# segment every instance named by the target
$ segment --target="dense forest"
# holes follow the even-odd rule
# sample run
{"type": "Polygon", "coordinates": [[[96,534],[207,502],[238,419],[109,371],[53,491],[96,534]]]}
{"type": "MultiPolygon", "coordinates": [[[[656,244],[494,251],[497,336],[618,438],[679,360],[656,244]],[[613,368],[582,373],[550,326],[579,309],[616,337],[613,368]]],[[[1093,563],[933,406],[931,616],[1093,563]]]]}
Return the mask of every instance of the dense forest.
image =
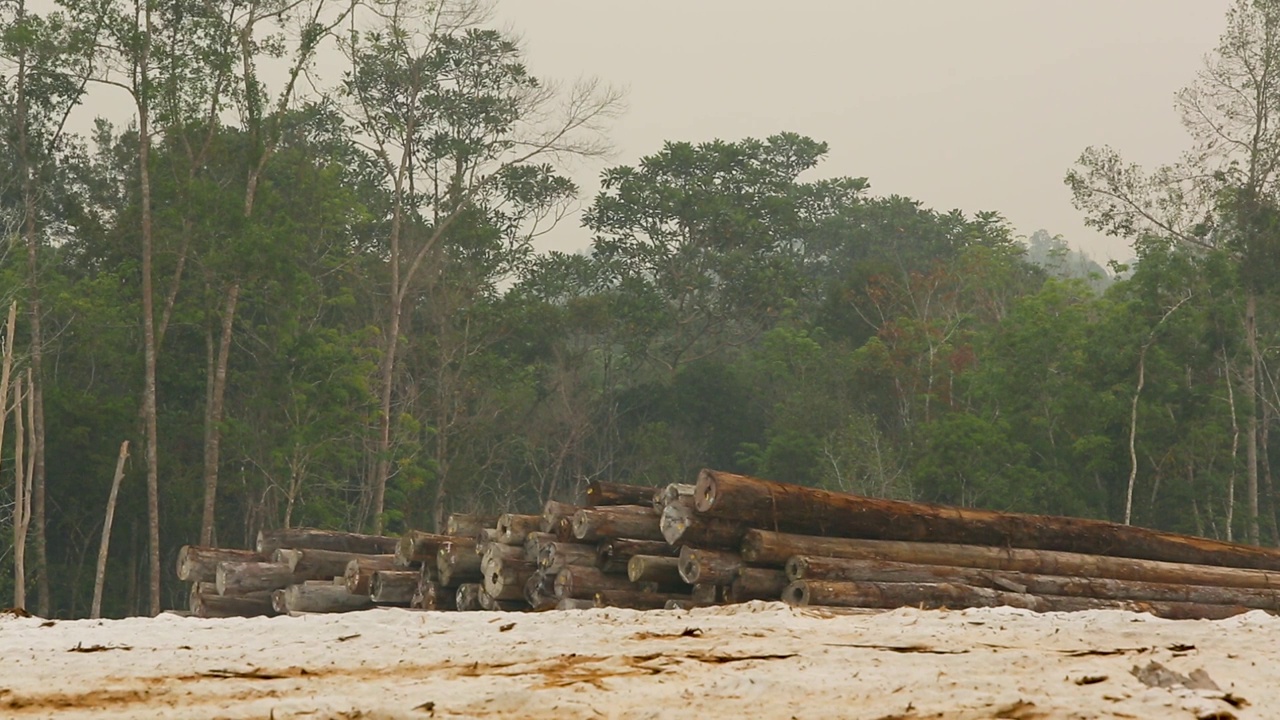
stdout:
{"type": "Polygon", "coordinates": [[[546,498],[568,498],[593,479],[656,484],[689,479],[703,466],[879,496],[1100,518],[1259,544],[1280,542],[1270,432],[1280,418],[1280,385],[1270,363],[1280,345],[1280,185],[1280,0],[1237,0],[1218,47],[1175,100],[1194,148],[1171,165],[1145,171],[1104,145],[1084,150],[1065,187],[1092,225],[1135,247],[1136,262],[1107,271],[1043,231],[1024,241],[997,212],[935,211],[908,197],[876,195],[870,179],[823,175],[824,142],[792,133],[701,142],[673,139],[633,164],[607,168],[595,197],[582,197],[564,168],[602,154],[622,97],[602,82],[556,85],[537,77],[514,40],[491,26],[484,5],[463,0],[63,0],[37,13],[19,1],[1,7],[0,285],[8,312],[0,393],[0,594],[45,616],[85,616],[115,467],[122,471],[106,573],[105,615],[152,614],[186,600],[171,568],[182,543],[246,546],[260,528],[304,525],[390,533],[437,526],[450,510],[537,508],[546,498]],[[591,245],[575,253],[538,251],[540,238],[579,202],[591,245]],[[107,103],[132,119],[78,135],[107,103]]]}

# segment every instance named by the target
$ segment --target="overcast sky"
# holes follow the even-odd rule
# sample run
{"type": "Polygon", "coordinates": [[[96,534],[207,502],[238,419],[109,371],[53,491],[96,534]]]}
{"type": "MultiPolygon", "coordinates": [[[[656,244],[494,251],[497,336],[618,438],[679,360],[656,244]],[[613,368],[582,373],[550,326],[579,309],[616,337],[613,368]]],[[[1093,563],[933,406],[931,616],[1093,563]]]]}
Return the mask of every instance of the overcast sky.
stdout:
{"type": "MultiPolygon", "coordinates": [[[[615,164],[630,164],[658,150],[664,140],[731,140],[793,130],[830,143],[831,153],[819,173],[868,177],[874,193],[909,195],[938,210],[999,210],[1026,236],[1042,227],[1101,259],[1128,259],[1128,248],[1085,227],[1061,179],[1082,149],[1091,144],[1111,144],[1133,161],[1149,165],[1174,160],[1187,143],[1172,104],[1174,92],[1192,81],[1204,55],[1215,47],[1229,0],[709,0],[501,0],[498,20],[523,37],[531,70],[544,77],[566,80],[592,75],[627,88],[629,111],[614,124],[615,164]]],[[[548,246],[577,250],[590,240],[574,218],[551,235],[548,246]]],[[[576,172],[587,202],[595,191],[599,165],[576,172]]]]}

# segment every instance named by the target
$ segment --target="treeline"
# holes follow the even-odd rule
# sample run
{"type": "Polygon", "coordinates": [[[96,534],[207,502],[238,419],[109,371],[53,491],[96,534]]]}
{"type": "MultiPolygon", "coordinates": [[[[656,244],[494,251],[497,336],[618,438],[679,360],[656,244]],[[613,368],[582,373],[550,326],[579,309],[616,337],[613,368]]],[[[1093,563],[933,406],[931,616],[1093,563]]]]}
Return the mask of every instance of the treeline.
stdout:
{"type": "MultiPolygon", "coordinates": [[[[531,74],[513,40],[490,28],[481,5],[465,3],[108,2],[63,1],[48,14],[5,6],[0,209],[7,224],[0,288],[18,310],[0,468],[1,550],[0,598],[28,590],[40,615],[85,615],[119,443],[131,441],[107,568],[104,615],[151,613],[186,602],[171,566],[183,543],[248,546],[260,528],[305,525],[382,532],[437,528],[448,511],[538,508],[545,499],[569,497],[591,479],[658,484],[689,480],[703,466],[879,496],[1102,518],[1223,538],[1273,543],[1280,539],[1269,440],[1280,399],[1268,362],[1277,343],[1273,187],[1280,141],[1266,135],[1248,155],[1202,131],[1194,164],[1143,175],[1106,150],[1089,150],[1068,181],[1092,222],[1137,244],[1139,260],[1114,283],[1045,235],[1035,240],[1036,263],[998,213],[934,212],[909,198],[876,196],[866,178],[819,178],[827,145],[792,133],[738,141],[670,142],[633,165],[609,168],[582,217],[593,241],[583,253],[536,253],[535,243],[579,195],[561,170],[576,158],[597,156],[619,95],[597,82],[557,90],[531,74]],[[129,103],[134,121],[75,136],[68,121],[93,115],[98,97],[129,103]],[[17,542],[26,547],[23,588],[10,572],[17,542]]],[[[1272,4],[1241,0],[1215,63],[1264,47],[1280,61],[1280,41],[1263,31],[1280,13],[1272,4]]],[[[1192,108],[1202,84],[1246,77],[1215,72],[1179,97],[1192,108]]]]}

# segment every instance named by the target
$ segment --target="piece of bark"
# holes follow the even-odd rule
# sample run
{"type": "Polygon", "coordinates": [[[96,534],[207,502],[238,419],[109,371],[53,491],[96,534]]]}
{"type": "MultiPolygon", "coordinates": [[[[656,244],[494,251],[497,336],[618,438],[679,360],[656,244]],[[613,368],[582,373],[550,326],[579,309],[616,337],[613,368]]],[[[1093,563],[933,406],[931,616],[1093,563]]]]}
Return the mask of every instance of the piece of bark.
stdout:
{"type": "Polygon", "coordinates": [[[603,590],[635,590],[635,586],[626,576],[602,573],[599,569],[581,566],[568,566],[558,573],[554,582],[555,595],[559,598],[571,597],[578,598],[592,598],[595,592],[603,590]]]}
{"type": "Polygon", "coordinates": [[[417,589],[421,576],[419,572],[410,570],[380,570],[373,573],[370,585],[370,599],[375,603],[381,605],[408,605],[417,589]]]}
{"type": "Polygon", "coordinates": [[[677,502],[687,502],[691,507],[693,503],[693,495],[696,485],[690,484],[672,483],[656,490],[653,494],[653,509],[660,515],[665,507],[677,502]]]}
{"type": "Polygon", "coordinates": [[[737,550],[745,534],[749,528],[746,524],[732,520],[696,514],[691,497],[681,499],[665,506],[660,519],[660,531],[667,543],[674,546],[689,545],[714,549],[737,550]]]}
{"type": "Polygon", "coordinates": [[[644,610],[655,609],[664,609],[668,600],[689,600],[688,596],[665,593],[646,592],[634,591],[599,591],[594,594],[594,603],[596,608],[615,607],[644,610]]]}
{"type": "Polygon", "coordinates": [[[455,586],[465,582],[478,582],[483,579],[482,564],[482,557],[477,554],[473,545],[457,545],[451,543],[441,546],[437,553],[437,561],[438,581],[444,586],[455,586]]]}
{"type": "Polygon", "coordinates": [[[543,505],[542,518],[539,528],[542,532],[555,533],[561,518],[571,517],[582,507],[575,504],[558,502],[554,500],[549,500],[543,505]]]}
{"type": "Polygon", "coordinates": [[[522,560],[504,560],[501,564],[486,572],[484,583],[484,589],[493,599],[502,601],[515,600],[523,600],[525,583],[537,570],[535,564],[522,560]]]}
{"type": "Polygon", "coordinates": [[[446,520],[445,534],[458,537],[474,538],[483,528],[493,528],[496,524],[498,516],[469,513],[451,513],[446,520]]]}
{"type": "Polygon", "coordinates": [[[679,556],[679,569],[682,579],[690,585],[699,584],[730,585],[737,576],[739,569],[745,564],[738,553],[685,546],[681,548],[679,556]]]}
{"type": "Polygon", "coordinates": [[[586,492],[586,504],[593,507],[601,506],[624,505],[646,505],[651,507],[653,495],[655,488],[648,486],[631,485],[601,481],[593,481],[588,486],[586,492]]]}
{"type": "Polygon", "coordinates": [[[275,550],[283,548],[296,549],[313,549],[365,554],[394,554],[399,538],[395,537],[379,536],[309,528],[292,528],[288,529],[262,530],[258,533],[256,551],[264,557],[271,557],[275,550]]]}
{"type": "Polygon", "coordinates": [[[698,513],[744,522],[757,528],[824,536],[968,544],[1007,548],[1025,548],[1245,568],[1280,570],[1280,549],[1242,545],[1090,519],[1010,513],[866,497],[799,486],[704,469],[700,474],[695,495],[698,513]]]}
{"type": "Polygon", "coordinates": [[[348,592],[343,585],[304,583],[292,585],[285,589],[284,600],[286,609],[290,613],[304,612],[319,613],[346,612],[367,609],[375,606],[369,596],[355,595],[348,592]]]}
{"type": "Polygon", "coordinates": [[[377,556],[362,556],[351,559],[344,570],[344,585],[350,593],[366,595],[371,593],[370,584],[373,572],[381,570],[394,570],[394,562],[388,560],[384,554],[377,556]]]}
{"type": "Polygon", "coordinates": [[[553,575],[569,565],[578,565],[595,566],[597,559],[597,549],[596,545],[561,542],[557,541],[543,547],[539,559],[539,567],[548,573],[553,575]]]}
{"type": "Polygon", "coordinates": [[[672,586],[684,583],[679,570],[679,558],[647,555],[636,555],[631,557],[628,563],[628,579],[632,582],[654,582],[662,586],[672,586]]]}
{"type": "Polygon", "coordinates": [[[663,540],[640,540],[628,538],[606,538],[597,545],[597,567],[608,573],[626,573],[630,558],[636,555],[677,556],[680,550],[669,545],[663,540]]]}
{"type": "Polygon", "coordinates": [[[274,563],[251,561],[224,561],[218,563],[215,575],[215,581],[218,594],[227,596],[248,594],[259,591],[268,591],[285,588],[298,581],[286,563],[274,563]]]}
{"type": "Polygon", "coordinates": [[[630,505],[617,505],[588,508],[578,511],[572,519],[574,537],[582,542],[594,542],[606,538],[626,538],[659,541],[664,541],[657,515],[650,506],[630,505]]]}
{"type": "Polygon", "coordinates": [[[786,572],[771,568],[742,567],[729,587],[727,596],[730,603],[740,603],[752,600],[762,600],[779,601],[783,591],[790,581],[786,572]]]}
{"type": "Polygon", "coordinates": [[[497,541],[503,544],[517,546],[523,546],[528,533],[540,531],[542,515],[508,513],[500,516],[496,528],[498,532],[497,541]]]}
{"type": "Polygon", "coordinates": [[[193,545],[184,545],[179,550],[177,560],[177,575],[180,580],[187,582],[214,582],[218,563],[224,561],[262,561],[266,560],[255,551],[251,550],[206,547],[193,545]]]}
{"type": "Polygon", "coordinates": [[[460,611],[477,611],[482,609],[480,602],[480,596],[484,590],[480,583],[463,583],[458,586],[455,595],[455,607],[460,611]]]}
{"type": "Polygon", "coordinates": [[[1110,578],[1136,581],[1280,590],[1280,573],[1259,570],[1164,562],[1041,550],[987,547],[946,543],[925,543],[813,537],[753,530],[743,539],[743,557],[749,563],[780,567],[791,557],[800,555],[905,562],[918,564],[958,566],[1065,576],[1110,578]]]}
{"type": "Polygon", "coordinates": [[[1040,612],[1071,612],[1106,609],[1142,612],[1169,619],[1222,619],[1247,612],[1248,608],[1241,606],[1178,602],[1109,600],[1083,597],[1046,596],[995,590],[954,583],[795,581],[783,591],[783,600],[794,605],[815,605],[839,607],[881,608],[915,607],[925,609],[1008,606],[1040,612]]]}

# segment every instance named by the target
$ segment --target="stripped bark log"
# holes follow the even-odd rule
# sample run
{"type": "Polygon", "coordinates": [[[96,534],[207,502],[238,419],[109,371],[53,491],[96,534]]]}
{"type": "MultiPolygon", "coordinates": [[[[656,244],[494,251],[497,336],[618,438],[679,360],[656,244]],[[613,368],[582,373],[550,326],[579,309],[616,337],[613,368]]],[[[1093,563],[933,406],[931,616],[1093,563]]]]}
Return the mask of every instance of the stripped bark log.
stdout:
{"type": "Polygon", "coordinates": [[[481,559],[481,573],[486,577],[502,566],[503,562],[521,562],[525,561],[524,547],[494,543],[488,546],[481,559]]]}
{"type": "Polygon", "coordinates": [[[473,545],[457,545],[451,543],[441,546],[437,553],[437,567],[439,583],[446,586],[454,586],[466,582],[477,582],[482,580],[483,576],[481,567],[482,561],[481,556],[477,554],[473,545]]]}
{"type": "Polygon", "coordinates": [[[545,532],[531,532],[526,537],[524,545],[524,558],[529,561],[534,563],[538,563],[543,548],[556,541],[556,537],[554,534],[545,532]]]}
{"type": "Polygon", "coordinates": [[[737,576],[739,570],[744,564],[740,555],[732,552],[695,548],[686,546],[680,549],[679,560],[679,571],[683,580],[690,585],[699,584],[730,585],[737,576]]]}
{"type": "Polygon", "coordinates": [[[667,602],[673,600],[677,601],[688,600],[688,596],[675,594],[637,591],[616,591],[598,591],[593,595],[594,606],[598,608],[615,607],[644,610],[655,609],[664,609],[667,602]]]}
{"type": "Polygon", "coordinates": [[[639,540],[627,538],[606,538],[597,545],[597,567],[607,573],[626,573],[630,558],[636,555],[648,555],[676,557],[680,551],[661,540],[639,540]]]}
{"type": "Polygon", "coordinates": [[[548,500],[544,505],[539,529],[543,532],[555,533],[560,519],[567,517],[571,518],[578,510],[583,509],[579,505],[548,500]]]}
{"type": "Polygon", "coordinates": [[[288,564],[251,561],[223,561],[218,564],[215,573],[215,581],[218,594],[226,596],[244,595],[259,591],[268,591],[285,588],[297,581],[288,564]]]}
{"type": "Polygon", "coordinates": [[[534,564],[523,560],[505,560],[499,565],[486,573],[484,581],[484,590],[493,599],[501,601],[508,601],[523,600],[525,583],[538,570],[534,564]]]}
{"type": "Polygon", "coordinates": [[[387,556],[364,556],[354,558],[348,562],[343,574],[345,587],[351,594],[369,595],[371,591],[370,585],[373,573],[377,571],[394,569],[394,563],[387,560],[387,556]]]}
{"type": "Polygon", "coordinates": [[[604,590],[635,590],[635,585],[625,576],[607,574],[596,568],[577,566],[571,566],[562,570],[556,577],[554,584],[555,595],[559,598],[592,598],[596,592],[604,590]]]}
{"type": "Polygon", "coordinates": [[[421,576],[419,572],[410,570],[380,570],[373,573],[370,584],[370,598],[376,605],[408,605],[417,589],[421,576]]]}
{"type": "Polygon", "coordinates": [[[446,521],[445,533],[451,536],[473,538],[484,528],[493,528],[496,524],[498,515],[485,515],[469,513],[454,513],[449,515],[446,521]]]}
{"type": "Polygon", "coordinates": [[[394,566],[394,554],[371,555],[347,552],[316,549],[282,549],[275,552],[275,561],[286,562],[296,578],[313,579],[331,579],[335,577],[345,577],[347,566],[351,560],[363,560],[385,566],[389,569],[394,566]]]}
{"type": "Polygon", "coordinates": [[[631,557],[628,563],[628,579],[632,582],[654,582],[662,586],[670,586],[684,583],[679,570],[679,558],[645,555],[636,555],[631,557]]]}
{"type": "Polygon", "coordinates": [[[763,600],[778,601],[790,581],[786,572],[770,568],[761,568],[743,567],[738,570],[738,575],[731,584],[728,591],[728,598],[730,602],[739,603],[755,600],[763,600]]]}
{"type": "Polygon", "coordinates": [[[394,554],[399,538],[306,528],[290,528],[286,529],[263,530],[258,533],[256,551],[264,557],[271,557],[274,551],[282,548],[297,549],[313,549],[362,554],[394,554]]]}
{"type": "Polygon", "coordinates": [[[692,498],[682,498],[678,501],[665,505],[660,520],[660,531],[667,543],[674,546],[689,545],[714,549],[737,549],[749,527],[743,523],[732,520],[699,515],[694,511],[692,498]]]}
{"type": "Polygon", "coordinates": [[[539,559],[540,568],[552,575],[559,572],[565,567],[572,565],[578,565],[595,566],[597,559],[597,549],[596,545],[571,543],[556,541],[543,547],[539,559]]]}
{"type": "Polygon", "coordinates": [[[866,497],[792,485],[704,469],[700,474],[695,495],[697,511],[706,515],[737,520],[757,528],[838,537],[854,537],[912,541],[945,542],[1060,551],[1245,568],[1280,570],[1280,549],[1241,545],[1089,519],[1007,513],[866,497]]]}
{"type": "Polygon", "coordinates": [[[599,481],[593,481],[588,486],[586,492],[587,505],[594,507],[617,505],[646,505],[651,506],[655,487],[632,485],[599,481]]]}
{"type": "Polygon", "coordinates": [[[300,583],[289,586],[284,592],[284,603],[288,613],[304,612],[321,613],[344,612],[367,609],[375,606],[369,596],[350,594],[343,585],[300,583]]]}
{"type": "MultiPolygon", "coordinates": [[[[395,553],[395,566],[402,569],[416,566],[422,563],[435,563],[436,556],[440,547],[447,543],[461,544],[467,542],[468,538],[461,538],[448,535],[429,533],[418,531],[410,531],[399,539],[395,553]]],[[[474,539],[470,543],[474,545],[474,539]]]]}
{"type": "Polygon", "coordinates": [[[498,532],[497,537],[498,542],[508,545],[522,546],[529,532],[539,532],[541,524],[542,516],[537,515],[508,513],[499,517],[496,528],[498,532]]]}
{"type": "Polygon", "coordinates": [[[658,489],[654,492],[652,503],[655,511],[660,515],[666,506],[679,502],[686,503],[692,506],[693,502],[693,496],[696,486],[692,484],[682,484],[674,483],[658,489]]]}
{"type": "Polygon", "coordinates": [[[618,505],[583,509],[574,514],[572,521],[574,537],[583,542],[594,542],[606,538],[625,538],[660,541],[664,540],[659,523],[659,517],[650,506],[628,505],[618,505]]]}
{"type": "Polygon", "coordinates": [[[188,600],[188,608],[193,616],[202,618],[249,617],[276,614],[271,605],[271,591],[261,591],[239,596],[222,596],[217,593],[216,584],[212,582],[196,582],[191,585],[188,600]]]}
{"type": "Polygon", "coordinates": [[[224,561],[264,561],[263,557],[251,550],[217,548],[189,545],[184,545],[179,550],[177,560],[177,577],[184,582],[211,582],[215,580],[217,564],[224,561]]]}

